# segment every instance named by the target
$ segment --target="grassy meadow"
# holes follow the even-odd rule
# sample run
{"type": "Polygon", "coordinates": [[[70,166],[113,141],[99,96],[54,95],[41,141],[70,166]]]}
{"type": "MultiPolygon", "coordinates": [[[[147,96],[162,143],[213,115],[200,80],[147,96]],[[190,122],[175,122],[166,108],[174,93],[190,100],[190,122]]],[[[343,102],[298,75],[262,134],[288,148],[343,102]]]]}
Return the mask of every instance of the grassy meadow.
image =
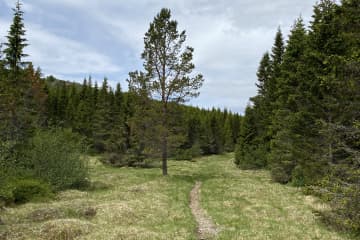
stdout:
{"type": "Polygon", "coordinates": [[[102,165],[95,156],[91,158],[91,180],[94,186],[91,191],[70,190],[62,192],[49,202],[29,203],[1,211],[1,218],[5,224],[0,226],[0,239],[42,239],[46,240],[97,239],[117,240],[122,239],[197,239],[196,224],[189,207],[189,194],[196,181],[201,181],[201,204],[220,230],[217,239],[318,239],[331,240],[352,238],[332,231],[320,223],[313,211],[328,208],[312,197],[303,195],[299,189],[272,183],[268,171],[243,171],[236,168],[233,163],[233,154],[205,157],[191,161],[169,161],[169,177],[162,177],[160,169],[156,168],[141,169],[127,168],[113,168],[102,165]]]}

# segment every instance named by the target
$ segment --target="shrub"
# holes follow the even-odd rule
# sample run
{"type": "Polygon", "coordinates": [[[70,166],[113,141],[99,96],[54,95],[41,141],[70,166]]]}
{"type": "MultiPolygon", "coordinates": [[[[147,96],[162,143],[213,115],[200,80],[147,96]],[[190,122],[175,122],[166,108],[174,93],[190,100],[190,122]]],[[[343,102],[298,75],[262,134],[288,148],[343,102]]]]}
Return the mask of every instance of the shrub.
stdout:
{"type": "Polygon", "coordinates": [[[196,143],[192,146],[191,150],[192,152],[192,156],[193,158],[202,156],[203,154],[203,152],[202,152],[200,144],[196,143]]]}
{"type": "MultiPolygon", "coordinates": [[[[0,165],[1,169],[8,166],[9,161],[10,160],[8,159],[13,157],[12,151],[11,151],[15,144],[14,142],[4,141],[0,140],[0,165]]],[[[0,177],[1,179],[1,175],[0,177]]]]}
{"type": "Polygon", "coordinates": [[[13,198],[12,189],[10,184],[12,180],[10,179],[14,177],[13,170],[14,168],[13,163],[17,161],[15,159],[15,155],[12,150],[16,144],[13,142],[0,140],[0,207],[1,207],[6,204],[12,203],[13,202],[13,198]]]}
{"type": "Polygon", "coordinates": [[[27,165],[33,172],[35,176],[51,184],[55,190],[61,190],[69,188],[77,188],[87,184],[88,171],[87,160],[84,156],[85,150],[86,150],[83,139],[78,135],[69,130],[53,129],[55,130],[45,131],[41,130],[36,132],[35,136],[31,139],[29,147],[25,151],[25,155],[27,158],[27,165]]]}
{"type": "Polygon", "coordinates": [[[131,165],[130,157],[125,155],[126,154],[115,153],[117,152],[112,152],[110,153],[106,153],[102,156],[100,160],[105,164],[106,164],[110,165],[114,167],[123,167],[131,165]]]}
{"type": "Polygon", "coordinates": [[[271,168],[271,176],[272,180],[279,183],[284,184],[288,183],[291,179],[291,175],[285,169],[285,168],[279,165],[272,165],[271,168]]]}
{"type": "MultiPolygon", "coordinates": [[[[4,176],[2,175],[0,177],[1,178],[3,179],[0,179],[0,208],[4,205],[11,203],[15,200],[14,199],[11,185],[9,183],[8,179],[4,179],[4,176]]],[[[3,174],[1,172],[0,170],[0,174],[3,174]]]]}
{"type": "Polygon", "coordinates": [[[144,154],[140,153],[133,151],[135,152],[122,153],[116,152],[112,152],[104,154],[102,158],[100,160],[105,164],[112,165],[110,166],[117,167],[148,167],[144,154]]]}
{"type": "Polygon", "coordinates": [[[24,203],[30,201],[36,200],[40,200],[50,198],[53,196],[50,185],[39,180],[31,178],[19,178],[13,177],[6,180],[7,181],[3,181],[0,187],[0,205],[6,205],[16,203],[24,203]]]}
{"type": "Polygon", "coordinates": [[[178,149],[175,154],[175,160],[192,160],[193,155],[192,150],[193,149],[178,149]]]}
{"type": "Polygon", "coordinates": [[[13,169],[15,168],[4,167],[0,169],[0,207],[4,205],[8,205],[9,204],[14,203],[14,197],[13,192],[14,188],[14,184],[17,180],[21,174],[13,169]]]}
{"type": "Polygon", "coordinates": [[[299,165],[295,167],[292,172],[292,178],[291,183],[293,186],[300,187],[305,185],[305,181],[304,172],[301,166],[299,165]]]}
{"type": "Polygon", "coordinates": [[[110,164],[111,166],[118,167],[124,167],[129,165],[128,158],[123,154],[121,154],[113,152],[112,153],[108,153],[104,154],[104,155],[101,159],[102,162],[106,164],[110,164]]]}
{"type": "Polygon", "coordinates": [[[328,225],[333,227],[339,230],[352,231],[360,236],[360,170],[356,168],[354,169],[347,166],[333,166],[325,177],[315,185],[307,187],[305,190],[307,194],[313,194],[319,197],[331,206],[331,210],[323,212],[320,212],[321,219],[328,225]]]}
{"type": "Polygon", "coordinates": [[[14,183],[12,193],[14,202],[17,203],[24,203],[29,201],[45,199],[53,196],[50,186],[47,184],[38,180],[32,179],[21,179],[23,180],[18,180],[14,183]]]}

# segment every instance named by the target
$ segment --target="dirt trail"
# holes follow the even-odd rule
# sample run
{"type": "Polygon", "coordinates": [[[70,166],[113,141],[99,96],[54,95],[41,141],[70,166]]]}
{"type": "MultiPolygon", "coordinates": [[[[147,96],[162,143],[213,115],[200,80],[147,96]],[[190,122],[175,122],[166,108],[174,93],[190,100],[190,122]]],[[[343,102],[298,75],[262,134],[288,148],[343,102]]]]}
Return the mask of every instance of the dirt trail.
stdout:
{"type": "Polygon", "coordinates": [[[207,215],[205,211],[201,208],[200,203],[200,194],[201,182],[196,182],[195,186],[194,187],[190,193],[190,206],[192,213],[193,214],[198,225],[197,231],[198,237],[199,240],[203,240],[214,239],[218,232],[218,230],[214,223],[212,221],[207,215]]]}

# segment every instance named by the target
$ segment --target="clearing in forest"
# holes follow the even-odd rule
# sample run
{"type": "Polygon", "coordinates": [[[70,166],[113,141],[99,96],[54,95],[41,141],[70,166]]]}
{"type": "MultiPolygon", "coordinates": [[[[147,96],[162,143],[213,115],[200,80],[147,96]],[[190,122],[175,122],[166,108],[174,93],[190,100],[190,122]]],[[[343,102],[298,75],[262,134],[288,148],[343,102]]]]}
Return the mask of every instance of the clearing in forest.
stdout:
{"type": "Polygon", "coordinates": [[[318,239],[331,240],[352,238],[330,230],[320,223],[313,211],[314,208],[327,208],[314,198],[303,195],[299,189],[272,183],[268,171],[243,171],[236,168],[233,163],[233,154],[228,155],[204,157],[192,162],[186,161],[169,161],[169,177],[163,177],[159,168],[143,169],[124,168],[118,169],[104,166],[94,158],[92,160],[91,179],[94,183],[94,190],[85,192],[73,190],[62,192],[52,201],[45,203],[30,203],[0,211],[1,218],[6,225],[0,225],[0,239],[87,239],[91,240],[148,239],[191,239],[195,240],[204,237],[198,231],[202,226],[194,219],[202,216],[213,238],[226,240],[237,239],[272,239],[276,240],[307,239],[318,239]],[[191,205],[199,210],[196,218],[192,213],[191,205]]]}

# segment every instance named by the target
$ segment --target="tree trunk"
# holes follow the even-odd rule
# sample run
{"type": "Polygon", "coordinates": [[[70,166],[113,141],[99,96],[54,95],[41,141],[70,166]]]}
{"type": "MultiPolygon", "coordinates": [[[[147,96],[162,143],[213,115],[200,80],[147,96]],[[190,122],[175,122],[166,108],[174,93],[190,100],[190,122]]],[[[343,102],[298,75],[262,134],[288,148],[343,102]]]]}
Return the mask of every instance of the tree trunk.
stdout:
{"type": "Polygon", "coordinates": [[[167,153],[168,135],[167,130],[168,132],[167,125],[167,109],[166,102],[163,107],[163,126],[164,128],[162,138],[162,170],[163,176],[164,176],[168,175],[167,166],[167,153]]]}
{"type": "Polygon", "coordinates": [[[166,176],[168,174],[167,169],[167,136],[164,135],[163,137],[162,146],[162,170],[163,176],[166,176]]]}

